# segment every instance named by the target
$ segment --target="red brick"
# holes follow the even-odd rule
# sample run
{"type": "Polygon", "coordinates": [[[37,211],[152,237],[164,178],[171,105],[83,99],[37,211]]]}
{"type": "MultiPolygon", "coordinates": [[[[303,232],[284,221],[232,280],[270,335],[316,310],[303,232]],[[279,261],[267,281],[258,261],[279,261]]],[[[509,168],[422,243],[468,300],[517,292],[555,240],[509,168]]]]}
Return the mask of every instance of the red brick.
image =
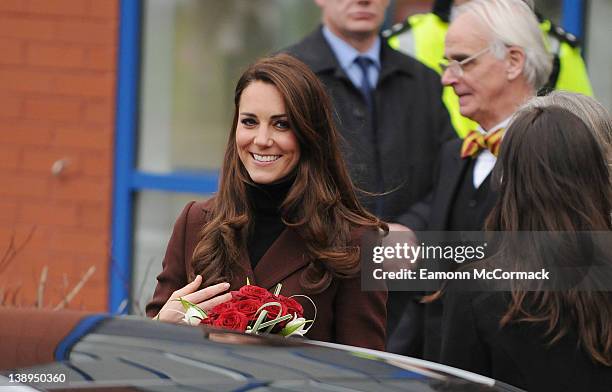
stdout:
{"type": "MultiPolygon", "coordinates": [[[[65,252],[49,252],[47,265],[48,269],[46,288],[44,294],[44,306],[53,308],[62,302],[81,280],[89,267],[77,269],[73,268],[75,264],[74,257],[65,252]]],[[[97,268],[95,273],[87,280],[77,294],[65,307],[68,309],[76,309],[80,303],[87,304],[89,301],[89,296],[95,297],[98,293],[103,291],[98,280],[94,280],[97,274],[97,270],[102,268],[97,268]],[[92,290],[96,292],[92,294],[92,290]]],[[[26,275],[33,276],[32,280],[38,285],[40,274],[44,265],[40,265],[26,275]]],[[[95,304],[99,301],[91,301],[95,304]]]]}
{"type": "MultiPolygon", "coordinates": [[[[90,310],[105,311],[106,301],[106,289],[107,281],[97,276],[106,268],[99,265],[96,265],[95,271],[85,283],[82,288],[69,304],[67,307],[74,309],[83,309],[90,310]]],[[[69,287],[69,291],[80,281],[90,268],[92,265],[83,265],[76,271],[71,274],[69,287]]]]}
{"type": "Polygon", "coordinates": [[[88,254],[107,255],[109,247],[107,239],[98,232],[87,233],[80,230],[64,229],[66,230],[57,230],[53,238],[52,250],[63,251],[73,251],[78,250],[79,253],[88,254]]]}
{"type": "Polygon", "coordinates": [[[61,292],[64,285],[63,278],[64,274],[68,279],[69,284],[70,278],[74,279],[72,268],[75,258],[72,252],[59,252],[48,249],[37,253],[33,252],[30,254],[24,255],[24,259],[31,260],[29,271],[23,269],[22,273],[32,275],[38,283],[42,269],[47,266],[47,288],[46,292],[52,292],[51,287],[59,288],[58,292],[61,292]]]}
{"type": "Polygon", "coordinates": [[[21,120],[19,122],[1,121],[0,124],[0,144],[35,145],[46,145],[50,143],[52,136],[52,132],[49,126],[37,122],[21,120]]]}
{"type": "Polygon", "coordinates": [[[19,258],[26,257],[33,252],[34,253],[39,254],[41,250],[48,250],[50,245],[51,238],[49,229],[33,224],[14,224],[10,228],[4,227],[0,227],[0,250],[3,254],[8,248],[11,241],[13,242],[13,247],[19,257],[19,258]]]}
{"type": "MultiPolygon", "coordinates": [[[[84,175],[91,176],[106,176],[111,177],[113,174],[113,159],[112,154],[106,151],[99,153],[92,153],[84,154],[81,158],[81,171],[84,175]]],[[[109,147],[109,151],[111,151],[113,147],[109,147]]]]}
{"type": "Polygon", "coordinates": [[[4,118],[5,117],[19,117],[21,113],[22,105],[22,100],[20,99],[7,96],[3,95],[0,95],[0,117],[4,118]]]}
{"type": "Polygon", "coordinates": [[[7,16],[0,16],[0,37],[11,37],[41,40],[51,40],[56,33],[58,26],[56,22],[43,19],[35,19],[27,17],[7,16]]]}
{"type": "Polygon", "coordinates": [[[100,292],[104,290],[98,286],[105,281],[105,268],[102,264],[108,257],[90,254],[86,257],[91,261],[86,266],[80,264],[73,251],[68,252],[54,251],[49,250],[51,242],[43,249],[34,249],[27,244],[18,254],[0,277],[0,287],[20,288],[19,293],[22,303],[30,306],[34,304],[42,270],[46,266],[48,271],[43,300],[45,306],[55,306],[72,290],[89,266],[96,265],[97,269],[95,274],[88,280],[80,293],[85,292],[87,288],[100,292]],[[5,276],[10,276],[10,279],[1,279],[5,276]],[[102,272],[99,277],[98,271],[102,272]]]}
{"type": "Polygon", "coordinates": [[[25,109],[26,117],[33,119],[44,119],[54,121],[68,121],[77,122],[81,112],[81,102],[76,100],[63,100],[50,98],[48,99],[30,99],[26,101],[25,109]]]}
{"type": "Polygon", "coordinates": [[[52,203],[25,203],[21,206],[18,217],[19,222],[41,225],[70,226],[76,226],[78,221],[77,216],[77,206],[75,205],[52,203]]]}
{"type": "Polygon", "coordinates": [[[110,206],[111,208],[110,202],[103,202],[94,204],[90,203],[86,204],[81,204],[79,207],[79,226],[87,229],[110,230],[110,221],[111,215],[110,206]]]}
{"type": "MultiPolygon", "coordinates": [[[[110,256],[110,245],[106,254],[102,255],[87,254],[83,253],[73,254],[72,273],[79,276],[79,278],[83,276],[85,272],[89,270],[91,267],[95,267],[95,272],[87,282],[93,284],[91,285],[105,284],[107,277],[107,262],[110,256]]],[[[106,242],[109,243],[108,237],[99,233],[100,236],[104,237],[106,242]]]]}
{"type": "Polygon", "coordinates": [[[112,104],[110,100],[104,102],[86,103],[84,115],[84,121],[87,123],[111,125],[114,121],[114,117],[115,109],[112,104]]]}
{"type": "Polygon", "coordinates": [[[117,24],[107,21],[65,21],[67,22],[58,23],[56,37],[59,41],[96,44],[116,45],[117,28],[117,24]]]}
{"type": "Polygon", "coordinates": [[[66,68],[70,69],[82,67],[84,62],[84,49],[80,47],[65,45],[59,45],[36,43],[32,43],[27,47],[26,54],[26,63],[35,66],[42,66],[66,68]]]}
{"type": "Polygon", "coordinates": [[[80,178],[58,179],[51,183],[51,189],[50,196],[65,201],[84,201],[103,202],[110,199],[111,193],[110,179],[95,179],[79,177],[80,178]]]}
{"type": "Polygon", "coordinates": [[[0,57],[0,64],[23,64],[23,46],[22,42],[14,39],[8,38],[0,38],[0,53],[2,54],[0,57]]]}
{"type": "Polygon", "coordinates": [[[107,310],[108,282],[103,283],[86,285],[76,298],[73,300],[76,305],[82,302],[83,306],[82,310],[98,312],[106,312],[107,310]]]}
{"type": "Polygon", "coordinates": [[[61,173],[61,176],[73,176],[77,174],[80,169],[80,160],[77,152],[73,150],[52,148],[36,148],[26,147],[24,151],[21,166],[22,170],[45,173],[44,174],[50,176],[52,167],[54,163],[61,160],[65,160],[65,166],[61,173]]]}
{"type": "Polygon", "coordinates": [[[56,130],[52,144],[56,146],[81,148],[101,150],[113,149],[113,143],[112,132],[108,129],[91,129],[84,127],[79,129],[67,128],[64,127],[56,130]]]}
{"type": "Polygon", "coordinates": [[[90,0],[90,15],[92,16],[113,19],[118,20],[119,16],[119,0],[90,0]]]}
{"type": "Polygon", "coordinates": [[[83,0],[29,0],[27,4],[27,11],[31,13],[39,13],[51,15],[87,15],[89,7],[87,1],[83,0]]]}
{"type": "Polygon", "coordinates": [[[46,303],[53,306],[71,289],[90,266],[95,264],[98,269],[69,307],[82,307],[92,310],[106,310],[111,212],[116,53],[119,5],[119,0],[0,0],[0,142],[0,253],[13,230],[18,230],[20,240],[33,225],[37,228],[33,238],[20,253],[11,267],[20,273],[10,275],[12,284],[21,283],[18,301],[30,305],[34,303],[38,281],[43,266],[48,264],[50,273],[45,296],[46,303]],[[51,177],[50,166],[55,160],[73,153],[74,164],[67,168],[75,170],[67,177],[51,177]],[[63,287],[64,275],[68,276],[69,284],[63,292],[59,288],[63,287]]]}
{"type": "MultiPolygon", "coordinates": [[[[107,285],[107,261],[110,257],[110,246],[107,246],[107,252],[102,255],[94,255],[92,254],[88,255],[80,254],[75,257],[73,267],[73,271],[81,277],[87,271],[92,267],[94,267],[95,271],[88,281],[90,286],[107,285]]],[[[108,238],[105,242],[109,243],[108,238]]]]}
{"type": "MultiPolygon", "coordinates": [[[[0,199],[0,222],[12,224],[15,220],[17,215],[17,208],[18,204],[16,201],[12,201],[0,199]]],[[[4,255],[4,249],[0,247],[0,255],[4,255]]]]}
{"type": "Polygon", "coordinates": [[[85,68],[98,70],[111,71],[116,69],[116,45],[110,46],[109,47],[105,46],[89,48],[86,51],[84,63],[85,68]]]}
{"type": "Polygon", "coordinates": [[[16,148],[17,147],[0,146],[0,169],[17,169],[19,165],[20,159],[20,149],[16,148]]]}
{"type": "Polygon", "coordinates": [[[2,185],[0,185],[0,195],[9,196],[42,196],[47,194],[49,187],[49,183],[47,177],[31,176],[3,173],[2,185]]]}
{"type": "Polygon", "coordinates": [[[6,279],[6,283],[2,285],[6,291],[3,302],[6,306],[23,307],[31,307],[33,296],[34,284],[27,279],[13,278],[6,279]]]}
{"type": "Polygon", "coordinates": [[[38,71],[25,71],[18,69],[0,69],[0,85],[3,91],[32,92],[37,93],[53,93],[54,82],[54,78],[51,74],[38,71]]]}
{"type": "Polygon", "coordinates": [[[0,2],[0,11],[16,12],[20,12],[25,10],[25,6],[26,4],[24,0],[3,0],[1,1],[0,2]]]}
{"type": "Polygon", "coordinates": [[[115,79],[114,74],[105,72],[91,75],[58,75],[55,79],[55,91],[60,94],[75,95],[89,97],[101,97],[110,98],[113,96],[115,79]]]}

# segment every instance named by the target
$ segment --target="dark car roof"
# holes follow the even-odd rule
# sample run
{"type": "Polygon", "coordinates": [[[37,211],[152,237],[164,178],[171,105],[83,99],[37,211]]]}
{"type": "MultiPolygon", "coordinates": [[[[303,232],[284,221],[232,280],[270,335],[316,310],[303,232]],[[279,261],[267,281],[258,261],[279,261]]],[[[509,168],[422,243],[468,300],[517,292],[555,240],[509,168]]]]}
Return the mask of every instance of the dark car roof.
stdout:
{"type": "Polygon", "coordinates": [[[108,388],[112,390],[191,391],[436,391],[458,390],[481,391],[518,391],[486,377],[426,361],[365,349],[322,342],[272,336],[256,336],[205,327],[178,326],[134,317],[113,317],[105,315],[87,315],[58,342],[53,361],[12,370],[4,370],[3,374],[18,373],[66,375],[66,382],[39,384],[34,386],[52,389],[108,388]]]}

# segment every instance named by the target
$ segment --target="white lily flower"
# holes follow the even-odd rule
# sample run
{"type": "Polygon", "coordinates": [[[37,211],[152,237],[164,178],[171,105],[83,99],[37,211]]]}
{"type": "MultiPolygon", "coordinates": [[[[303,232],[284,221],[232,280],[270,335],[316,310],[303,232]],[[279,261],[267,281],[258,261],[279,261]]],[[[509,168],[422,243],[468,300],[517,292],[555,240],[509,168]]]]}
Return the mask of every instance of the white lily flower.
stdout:
{"type": "Polygon", "coordinates": [[[298,317],[295,313],[294,316],[292,320],[288,322],[285,328],[290,330],[294,328],[294,327],[298,327],[296,329],[287,335],[285,336],[292,336],[297,335],[303,337],[306,332],[308,332],[308,328],[305,328],[306,324],[306,319],[302,317],[298,317]]]}
{"type": "Polygon", "coordinates": [[[200,312],[194,307],[189,307],[185,313],[183,318],[182,321],[191,326],[196,326],[200,324],[202,319],[202,316],[200,312]]]}

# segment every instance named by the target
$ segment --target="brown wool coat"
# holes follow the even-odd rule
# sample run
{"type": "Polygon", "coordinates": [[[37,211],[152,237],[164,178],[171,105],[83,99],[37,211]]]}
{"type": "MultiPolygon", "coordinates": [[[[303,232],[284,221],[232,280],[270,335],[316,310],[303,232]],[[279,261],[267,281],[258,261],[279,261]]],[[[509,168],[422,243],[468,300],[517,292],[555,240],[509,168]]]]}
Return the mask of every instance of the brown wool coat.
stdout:
{"type": "MultiPolygon", "coordinates": [[[[387,292],[366,292],[361,290],[360,276],[349,279],[334,278],[330,286],[322,293],[309,296],[317,305],[317,316],[314,325],[305,337],[311,339],[384,350],[385,346],[386,314],[387,292]]],[[[245,247],[235,267],[234,274],[230,289],[237,290],[246,283],[247,276],[251,283],[272,290],[278,283],[282,283],[282,295],[305,294],[299,283],[300,275],[310,261],[304,257],[305,251],[304,242],[292,228],[286,228],[264,255],[253,270],[245,247]]],[[[191,261],[202,227],[211,217],[212,200],[204,202],[189,202],[177,220],[163,262],[163,270],[157,278],[158,282],[153,298],[146,308],[147,315],[154,318],[173,292],[188,284],[187,277],[192,270],[191,261]]],[[[307,319],[312,319],[314,313],[312,305],[298,296],[297,300],[303,305],[307,319]]]]}

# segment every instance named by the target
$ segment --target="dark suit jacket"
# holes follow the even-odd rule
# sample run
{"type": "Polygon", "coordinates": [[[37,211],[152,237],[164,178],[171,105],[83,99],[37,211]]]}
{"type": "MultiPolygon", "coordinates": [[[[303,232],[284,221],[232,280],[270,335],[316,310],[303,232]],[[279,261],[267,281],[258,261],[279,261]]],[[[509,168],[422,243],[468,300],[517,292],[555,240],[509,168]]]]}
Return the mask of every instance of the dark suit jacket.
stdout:
{"type": "MultiPolygon", "coordinates": [[[[448,224],[449,219],[455,200],[456,193],[463,183],[472,177],[467,174],[470,159],[461,159],[460,154],[462,142],[461,138],[446,142],[442,147],[440,156],[439,173],[436,177],[436,182],[430,203],[430,215],[427,221],[427,230],[432,231],[444,231],[449,229],[448,224]]],[[[489,192],[489,195],[483,203],[477,206],[474,212],[484,226],[484,221],[494,205],[497,195],[493,192],[489,192]]]]}
{"type": "Polygon", "coordinates": [[[612,368],[594,364],[577,345],[577,331],[571,329],[567,335],[548,348],[544,335],[546,330],[544,323],[516,323],[500,328],[499,322],[509,303],[509,292],[449,292],[444,297],[444,307],[441,362],[456,367],[494,378],[529,391],[571,392],[576,391],[603,392],[612,390],[612,368]]]}
{"type": "MultiPolygon", "coordinates": [[[[373,127],[364,98],[342,69],[319,28],[300,42],[285,50],[309,66],[324,84],[332,98],[337,116],[337,125],[344,139],[343,154],[354,182],[360,188],[367,191],[385,190],[391,193],[381,196],[384,207],[379,217],[385,220],[399,222],[417,230],[422,228],[421,212],[408,212],[410,206],[427,195],[432,190],[434,169],[442,142],[457,137],[451,126],[448,114],[441,100],[441,89],[440,78],[436,73],[419,62],[390,48],[383,38],[381,45],[381,70],[374,94],[375,116],[373,127]],[[372,137],[371,127],[375,129],[375,137],[372,137]],[[377,189],[380,180],[383,189],[377,189]]],[[[374,202],[372,197],[362,199],[367,208],[374,212],[374,202]]]]}
{"type": "MultiPolygon", "coordinates": [[[[349,279],[333,278],[331,285],[321,293],[309,296],[317,305],[317,317],[313,327],[306,336],[312,339],[383,350],[385,346],[386,311],[385,305],[387,292],[362,292],[360,276],[349,279]]],[[[251,266],[246,248],[242,251],[242,256],[233,267],[234,277],[229,290],[236,290],[245,284],[248,276],[251,283],[272,290],[278,283],[282,283],[281,294],[288,296],[296,294],[305,294],[299,282],[300,274],[311,261],[304,257],[305,243],[294,229],[286,228],[259,261],[254,270],[251,266]]],[[[190,203],[186,206],[176,222],[163,262],[163,270],[157,278],[158,282],[152,301],[147,305],[147,315],[154,318],[173,292],[188,284],[187,277],[192,271],[191,263],[193,252],[199,240],[199,234],[202,228],[211,218],[214,199],[204,202],[190,203]]],[[[304,307],[306,318],[311,320],[314,315],[312,304],[297,297],[304,307]]],[[[352,242],[358,244],[356,237],[352,242]]]]}
{"type": "MultiPolygon", "coordinates": [[[[438,360],[441,341],[440,326],[442,315],[442,303],[438,301],[426,304],[419,303],[423,293],[416,293],[407,292],[400,294],[404,299],[395,306],[387,310],[394,321],[393,325],[389,325],[387,349],[392,352],[404,355],[421,357],[434,361],[438,360]]],[[[430,231],[445,231],[450,229],[448,224],[457,192],[465,182],[471,179],[468,173],[470,163],[469,159],[461,159],[460,154],[462,139],[457,139],[446,142],[442,147],[434,191],[418,204],[425,205],[420,207],[418,211],[426,211],[424,218],[426,222],[426,229],[430,231]]],[[[485,200],[472,211],[476,216],[475,220],[479,220],[483,223],[495,203],[496,194],[490,191],[485,200]]]]}

